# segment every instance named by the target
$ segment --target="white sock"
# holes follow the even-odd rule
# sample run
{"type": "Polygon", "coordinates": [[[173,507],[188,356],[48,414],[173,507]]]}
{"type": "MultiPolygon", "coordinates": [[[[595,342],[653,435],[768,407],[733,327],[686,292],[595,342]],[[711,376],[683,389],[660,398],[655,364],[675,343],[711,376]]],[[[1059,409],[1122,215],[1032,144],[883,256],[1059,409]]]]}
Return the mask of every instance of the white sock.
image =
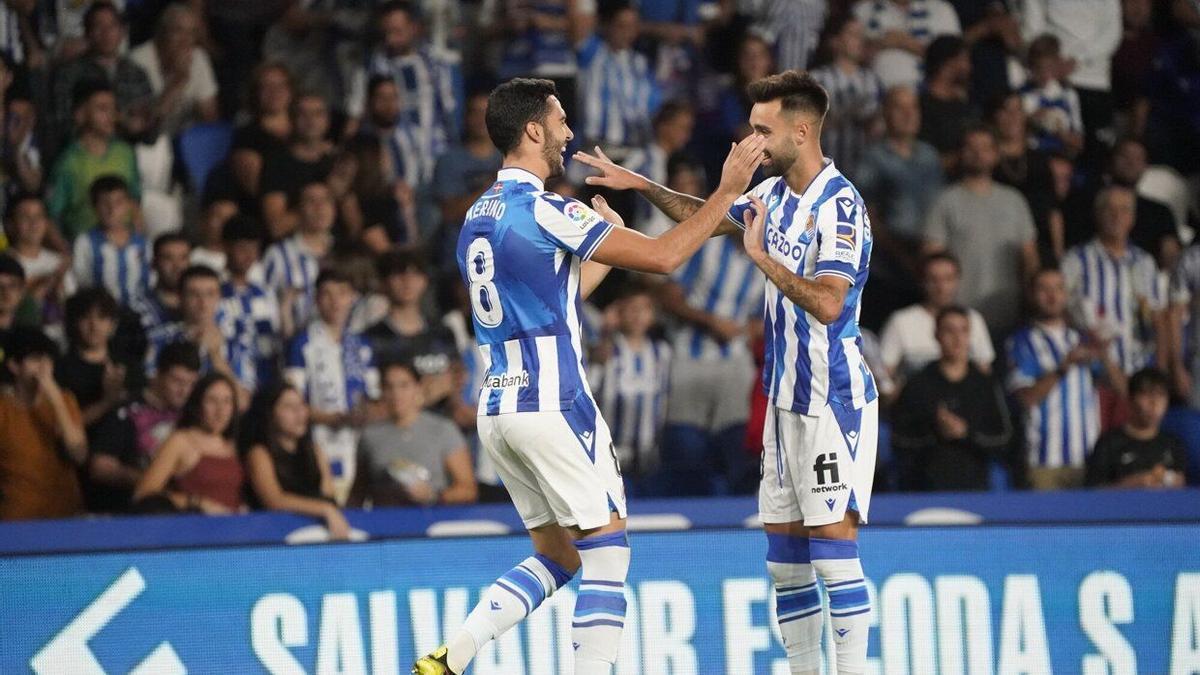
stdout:
{"type": "Polygon", "coordinates": [[[630,561],[630,552],[626,532],[620,532],[583,538],[576,542],[582,564],[582,574],[574,612],[572,638],[575,654],[575,675],[609,675],[617,659],[626,612],[625,583],[630,561]]]}
{"type": "Polygon", "coordinates": [[[504,633],[527,616],[555,591],[571,580],[572,574],[549,558],[538,554],[523,561],[501,577],[489,588],[467,618],[462,627],[447,643],[447,663],[454,673],[461,675],[483,645],[504,633]]]}
{"type": "Polygon", "coordinates": [[[768,533],[767,567],[775,585],[778,623],[788,658],[791,675],[811,675],[820,671],[822,623],[821,602],[813,566],[810,562],[808,538],[768,533]]]}
{"type": "Polygon", "coordinates": [[[857,542],[849,540],[838,540],[810,538],[810,550],[812,564],[823,581],[830,600],[830,611],[839,675],[856,675],[864,672],[866,659],[871,606],[858,553],[857,542]]]}

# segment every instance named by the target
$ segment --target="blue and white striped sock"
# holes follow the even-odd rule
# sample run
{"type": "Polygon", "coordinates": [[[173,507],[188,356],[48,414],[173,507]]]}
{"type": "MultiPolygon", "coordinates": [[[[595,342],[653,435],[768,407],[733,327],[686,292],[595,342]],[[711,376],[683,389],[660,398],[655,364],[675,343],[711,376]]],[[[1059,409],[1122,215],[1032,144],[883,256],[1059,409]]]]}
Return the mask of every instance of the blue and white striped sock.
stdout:
{"type": "Polygon", "coordinates": [[[572,637],[575,654],[575,675],[609,675],[618,655],[626,612],[625,583],[630,561],[630,550],[626,533],[620,532],[583,538],[575,542],[582,562],[582,574],[574,612],[572,637]]]}
{"type": "Polygon", "coordinates": [[[810,562],[809,539],[779,534],[768,534],[767,566],[775,585],[778,623],[792,675],[806,675],[819,672],[822,623],[822,608],[814,568],[810,562]]]}
{"type": "Polygon", "coordinates": [[[810,542],[810,552],[813,566],[823,581],[829,597],[831,618],[837,659],[837,670],[840,675],[850,675],[863,673],[865,668],[871,605],[858,552],[858,546],[856,541],[812,538],[810,542]]]}
{"type": "Polygon", "coordinates": [[[570,581],[573,574],[546,556],[538,554],[526,559],[503,575],[489,588],[467,618],[462,627],[448,642],[448,664],[453,672],[461,674],[483,645],[504,633],[527,616],[558,589],[570,581]]]}

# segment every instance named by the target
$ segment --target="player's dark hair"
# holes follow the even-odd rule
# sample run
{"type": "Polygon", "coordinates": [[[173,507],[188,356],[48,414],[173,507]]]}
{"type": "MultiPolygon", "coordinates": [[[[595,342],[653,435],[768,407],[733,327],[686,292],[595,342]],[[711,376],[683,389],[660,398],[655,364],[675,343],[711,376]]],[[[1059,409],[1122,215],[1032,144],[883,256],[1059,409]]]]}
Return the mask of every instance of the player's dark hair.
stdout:
{"type": "Polygon", "coordinates": [[[530,122],[544,123],[549,111],[548,98],[557,95],[557,89],[552,81],[544,79],[522,78],[515,78],[498,86],[489,94],[486,121],[489,137],[493,143],[502,154],[508,154],[518,147],[526,125],[530,122]]]}
{"type": "Polygon", "coordinates": [[[203,398],[212,387],[222,383],[229,387],[235,401],[234,409],[228,425],[220,433],[225,439],[237,439],[239,421],[236,403],[237,387],[232,379],[218,372],[210,372],[199,380],[193,388],[181,411],[179,420],[176,425],[176,429],[198,429],[203,427],[203,398]]]}
{"type": "Polygon", "coordinates": [[[188,237],[180,232],[169,232],[158,236],[154,239],[152,253],[153,257],[156,259],[160,257],[165,247],[175,243],[181,243],[187,245],[190,251],[191,246],[191,242],[188,237]]]}
{"type": "Polygon", "coordinates": [[[159,352],[156,362],[156,369],[158,373],[163,374],[172,369],[178,367],[197,373],[201,370],[202,364],[198,348],[195,344],[185,340],[179,340],[168,344],[159,352]]]}
{"type": "Polygon", "coordinates": [[[98,311],[102,317],[115,320],[118,315],[119,305],[115,298],[101,285],[80,290],[66,300],[64,312],[64,322],[68,340],[73,345],[78,345],[81,341],[81,335],[79,329],[79,324],[83,318],[93,311],[98,311]]]}
{"type": "Polygon", "coordinates": [[[961,275],[961,263],[955,255],[944,251],[931,254],[925,257],[922,261],[921,267],[922,277],[925,276],[928,269],[933,263],[940,262],[946,262],[953,266],[957,272],[961,275]]]}
{"type": "Polygon", "coordinates": [[[130,192],[129,186],[126,180],[121,176],[114,174],[105,174],[93,180],[89,187],[89,195],[90,201],[93,206],[98,202],[101,196],[114,192],[120,191],[129,196],[130,192]]]}
{"type": "Polygon", "coordinates": [[[390,277],[412,271],[420,273],[427,277],[431,276],[426,254],[421,248],[417,247],[393,248],[378,257],[376,263],[376,271],[380,280],[385,280],[390,277]]]}
{"type": "Polygon", "coordinates": [[[210,267],[203,265],[191,265],[184,271],[180,277],[179,286],[181,290],[186,289],[189,282],[194,279],[211,279],[219,284],[220,282],[220,275],[210,267]]]}
{"type": "Polygon", "coordinates": [[[1169,381],[1165,373],[1155,367],[1149,367],[1136,371],[1130,378],[1128,384],[1129,396],[1134,396],[1142,393],[1161,392],[1165,393],[1169,392],[1169,381]]]}
{"type": "Polygon", "coordinates": [[[764,103],[781,99],[782,109],[789,112],[800,111],[815,115],[819,120],[823,119],[829,109],[829,96],[825,88],[807,73],[796,70],[789,70],[757,80],[747,86],[747,93],[752,103],[764,103]]]}
{"type": "Polygon", "coordinates": [[[92,30],[95,18],[102,12],[110,12],[116,17],[118,21],[122,21],[122,16],[120,11],[111,0],[94,0],[88,7],[83,16],[82,22],[85,35],[92,30]]]}
{"type": "Polygon", "coordinates": [[[960,316],[969,321],[970,316],[967,308],[961,305],[950,305],[940,310],[936,316],[935,327],[940,328],[943,321],[950,316],[960,316]]]}

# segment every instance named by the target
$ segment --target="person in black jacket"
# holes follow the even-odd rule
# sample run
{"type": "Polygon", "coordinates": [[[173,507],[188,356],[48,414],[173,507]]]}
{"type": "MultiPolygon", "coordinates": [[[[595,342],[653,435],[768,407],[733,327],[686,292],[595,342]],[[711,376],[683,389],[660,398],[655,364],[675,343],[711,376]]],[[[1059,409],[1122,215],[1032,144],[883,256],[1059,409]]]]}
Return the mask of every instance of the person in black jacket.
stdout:
{"type": "Polygon", "coordinates": [[[893,441],[901,469],[901,489],[930,491],[945,490],[984,490],[989,488],[989,464],[1007,448],[1011,435],[1011,424],[1002,393],[994,380],[980,371],[969,359],[970,325],[967,311],[958,305],[941,310],[936,319],[936,338],[941,350],[940,358],[913,376],[903,390],[895,407],[895,428],[893,441]]]}

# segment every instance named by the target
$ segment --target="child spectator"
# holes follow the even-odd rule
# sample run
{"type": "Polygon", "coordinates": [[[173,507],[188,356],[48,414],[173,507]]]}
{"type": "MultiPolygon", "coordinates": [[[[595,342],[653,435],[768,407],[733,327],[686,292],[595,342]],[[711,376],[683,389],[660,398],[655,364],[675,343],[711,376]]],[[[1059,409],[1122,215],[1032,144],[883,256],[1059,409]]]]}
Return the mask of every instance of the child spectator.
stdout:
{"type": "Polygon", "coordinates": [[[444,402],[452,387],[451,367],[457,359],[457,348],[453,333],[443,325],[428,319],[422,306],[429,286],[430,277],[422,250],[406,249],[386,253],[377,260],[378,277],[388,297],[389,303],[387,314],[382,320],[368,328],[365,335],[370,341],[377,363],[388,363],[402,361],[412,363],[420,378],[426,405],[433,408],[444,402]]]}
{"type": "Polygon", "coordinates": [[[617,328],[610,338],[606,357],[599,365],[597,397],[604,419],[609,422],[612,439],[625,477],[638,482],[654,473],[659,464],[661,434],[666,418],[666,409],[672,349],[664,340],[654,338],[649,333],[658,320],[654,298],[648,288],[634,286],[616,302],[617,328]]]}
{"type": "Polygon", "coordinates": [[[463,436],[451,421],[425,410],[419,375],[411,365],[401,362],[386,365],[383,369],[383,403],[387,418],[365,427],[359,445],[361,468],[355,483],[351,503],[359,505],[368,500],[375,506],[412,503],[423,504],[452,504],[475,503],[478,495],[470,454],[463,436]]]}
{"type": "Polygon", "coordinates": [[[178,511],[193,511],[213,515],[234,513],[244,509],[244,471],[234,443],[238,426],[236,385],[221,373],[211,373],[196,383],[182,410],[176,430],[166,439],[137,484],[132,498],[141,511],[169,510],[178,511]]]}
{"type": "Polygon", "coordinates": [[[90,288],[81,291],[67,300],[65,320],[69,349],[56,365],[57,376],[74,395],[82,410],[82,420],[89,434],[89,443],[94,439],[95,425],[100,419],[125,402],[132,373],[142,364],[119,359],[110,349],[110,343],[116,331],[119,308],[115,299],[104,288],[90,288]]]}
{"type": "Polygon", "coordinates": [[[1129,380],[1130,414],[1128,420],[1122,427],[1108,431],[1100,437],[1088,462],[1086,484],[1095,487],[1154,488],[1183,488],[1187,464],[1186,451],[1178,438],[1162,431],[1161,427],[1169,402],[1168,378],[1156,369],[1147,368],[1137,372],[1129,380]]]}
{"type": "Polygon", "coordinates": [[[14,380],[13,387],[0,393],[0,521],[43,518],[60,518],[78,515],[83,507],[82,495],[76,475],[78,466],[86,460],[87,442],[78,405],[72,393],[63,390],[54,378],[55,345],[46,335],[35,329],[21,328],[11,334],[5,347],[7,369],[14,380]]]}
{"type": "Polygon", "coordinates": [[[145,238],[133,230],[131,223],[133,204],[128,183],[121,176],[109,174],[97,178],[90,187],[91,201],[99,227],[82,232],[75,240],[73,261],[74,275],[80,288],[103,287],[123,305],[131,305],[144,296],[150,280],[150,250],[145,238]]]}
{"type": "Polygon", "coordinates": [[[102,82],[84,81],[77,86],[73,96],[76,135],[59,156],[51,172],[49,183],[49,209],[52,219],[59,224],[66,238],[72,239],[92,229],[98,221],[90,186],[101,176],[115,175],[124,181],[126,191],[135,203],[141,198],[140,179],[135,156],[132,147],[116,137],[116,100],[112,87],[102,82]]]}
{"type": "Polygon", "coordinates": [[[315,284],[322,262],[330,253],[333,243],[332,231],[336,216],[333,194],[328,186],[320,182],[310,182],[301,189],[300,224],[293,235],[270,246],[265,253],[263,262],[265,285],[276,294],[279,300],[283,334],[289,336],[304,328],[312,316],[315,284]]]}
{"type": "Polygon", "coordinates": [[[251,407],[251,419],[258,421],[248,431],[244,449],[246,468],[256,501],[264,508],[279,511],[286,511],[321,519],[325,524],[331,539],[348,539],[350,527],[334,500],[333,482],[328,461],[321,449],[313,440],[309,419],[309,410],[298,390],[288,384],[277,384],[260,392],[251,407]]]}
{"type": "Polygon", "coordinates": [[[73,290],[74,282],[70,275],[71,259],[57,252],[48,246],[49,222],[44,204],[37,195],[30,193],[21,193],[8,202],[4,220],[9,243],[10,254],[23,268],[27,283],[26,292],[39,306],[39,317],[48,321],[56,318],[54,308],[60,308],[65,294],[73,290]]]}
{"type": "Polygon", "coordinates": [[[227,278],[221,285],[221,301],[218,320],[227,343],[243,344],[252,346],[257,364],[254,375],[247,373],[242,382],[253,390],[274,379],[276,372],[275,360],[279,354],[280,316],[276,296],[261,285],[251,280],[258,268],[263,232],[259,223],[250,217],[235,215],[225,223],[222,234],[225,250],[227,278]]]}
{"type": "Polygon", "coordinates": [[[366,419],[369,402],[378,397],[379,379],[370,345],[364,337],[346,328],[355,297],[355,291],[348,277],[336,270],[325,270],[315,279],[317,318],[293,338],[285,359],[285,379],[304,394],[311,411],[314,440],[329,456],[338,503],[344,503],[354,480],[359,431],[366,419]]]}
{"type": "Polygon", "coordinates": [[[1028,63],[1030,79],[1020,91],[1024,108],[1029,116],[1037,149],[1048,152],[1061,152],[1073,157],[1082,149],[1084,138],[1082,116],[1079,95],[1064,79],[1068,70],[1061,52],[1061,43],[1055,35],[1043,34],[1032,41],[1028,48],[1028,63]]]}
{"type": "Polygon", "coordinates": [[[156,365],[156,372],[146,388],[132,400],[108,414],[96,424],[89,443],[91,451],[87,467],[86,494],[89,512],[126,512],[131,505],[133,490],[161,445],[173,431],[182,410],[199,376],[200,362],[198,350],[190,343],[181,341],[169,345],[160,351],[156,365]]]}

